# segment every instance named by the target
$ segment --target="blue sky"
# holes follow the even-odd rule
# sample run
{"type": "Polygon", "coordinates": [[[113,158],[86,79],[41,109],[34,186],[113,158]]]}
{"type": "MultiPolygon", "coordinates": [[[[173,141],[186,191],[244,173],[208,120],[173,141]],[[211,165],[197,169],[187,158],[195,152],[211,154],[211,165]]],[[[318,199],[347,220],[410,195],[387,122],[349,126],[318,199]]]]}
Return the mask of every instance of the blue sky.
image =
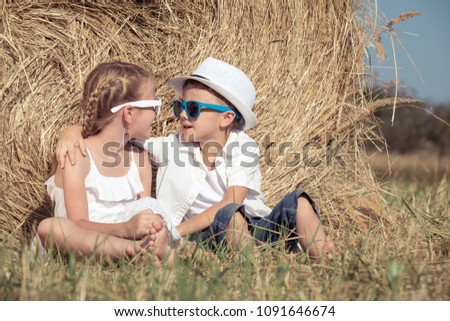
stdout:
{"type": "MultiPolygon", "coordinates": [[[[397,17],[400,13],[408,11],[419,11],[422,15],[401,22],[393,26],[401,42],[414,62],[423,80],[423,84],[413,65],[409,60],[406,53],[397,42],[394,43],[400,81],[414,93],[415,89],[415,96],[432,103],[450,103],[450,1],[446,0],[378,0],[378,10],[385,15],[387,20],[397,17]]],[[[388,35],[384,34],[382,39],[386,49],[387,59],[380,64],[375,57],[375,50],[370,50],[372,61],[373,69],[382,80],[387,81],[395,79],[395,74],[393,69],[394,63],[391,44],[388,35]]]]}

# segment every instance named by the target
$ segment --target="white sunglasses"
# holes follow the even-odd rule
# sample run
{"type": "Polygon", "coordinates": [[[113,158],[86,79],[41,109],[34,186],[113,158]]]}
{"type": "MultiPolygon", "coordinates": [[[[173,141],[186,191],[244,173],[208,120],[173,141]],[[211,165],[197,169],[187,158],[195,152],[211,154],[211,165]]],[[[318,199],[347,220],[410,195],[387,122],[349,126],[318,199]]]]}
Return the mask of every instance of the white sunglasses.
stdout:
{"type": "Polygon", "coordinates": [[[138,108],[147,108],[151,107],[155,109],[156,114],[159,115],[161,104],[162,104],[161,99],[156,99],[158,100],[143,100],[125,103],[111,108],[111,113],[115,113],[119,111],[123,108],[127,106],[130,106],[138,108]]]}

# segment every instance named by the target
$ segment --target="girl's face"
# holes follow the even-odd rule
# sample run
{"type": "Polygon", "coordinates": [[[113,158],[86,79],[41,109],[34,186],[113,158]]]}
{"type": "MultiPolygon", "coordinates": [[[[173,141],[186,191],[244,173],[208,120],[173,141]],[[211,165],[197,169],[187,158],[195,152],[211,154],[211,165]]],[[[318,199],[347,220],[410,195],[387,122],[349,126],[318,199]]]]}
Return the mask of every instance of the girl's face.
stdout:
{"type": "MultiPolygon", "coordinates": [[[[226,142],[225,128],[221,127],[223,124],[223,114],[217,111],[204,108],[202,109],[198,118],[188,118],[184,109],[180,115],[180,128],[184,141],[195,142],[202,144],[211,141],[223,144],[226,142]]],[[[196,86],[188,84],[184,89],[182,99],[185,101],[193,100],[206,103],[224,105],[219,99],[206,89],[196,86]]]]}
{"type": "MultiPolygon", "coordinates": [[[[151,136],[152,124],[156,116],[156,112],[154,108],[151,107],[147,108],[134,108],[134,118],[132,122],[129,127],[129,133],[132,138],[144,140],[149,138],[151,136]]],[[[150,82],[143,87],[143,94],[139,100],[156,100],[155,93],[155,86],[152,81],[150,82]]]]}

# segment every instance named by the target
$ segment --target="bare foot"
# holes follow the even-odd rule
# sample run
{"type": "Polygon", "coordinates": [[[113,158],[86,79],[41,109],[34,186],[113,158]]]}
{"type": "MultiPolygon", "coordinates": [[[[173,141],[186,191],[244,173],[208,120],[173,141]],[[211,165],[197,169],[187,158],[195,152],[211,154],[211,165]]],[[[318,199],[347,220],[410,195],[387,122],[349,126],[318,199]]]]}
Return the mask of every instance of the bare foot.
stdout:
{"type": "Polygon", "coordinates": [[[334,242],[332,241],[325,241],[323,247],[323,252],[320,258],[324,263],[331,262],[337,256],[341,256],[345,253],[344,252],[340,247],[336,246],[334,242]]]}
{"type": "Polygon", "coordinates": [[[324,245],[324,252],[328,254],[332,254],[343,255],[344,253],[343,249],[335,244],[333,241],[326,241],[324,245]]]}
{"type": "Polygon", "coordinates": [[[126,257],[130,260],[134,259],[134,258],[136,254],[136,250],[134,246],[130,244],[131,245],[127,245],[125,251],[126,257]]]}
{"type": "Polygon", "coordinates": [[[148,244],[154,242],[150,235],[141,240],[132,245],[133,244],[127,245],[125,250],[127,258],[129,259],[131,263],[138,261],[141,263],[147,263],[150,256],[154,259],[154,267],[162,267],[161,262],[159,258],[156,254],[152,253],[152,249],[147,246],[148,244]]]}
{"type": "Polygon", "coordinates": [[[149,244],[150,249],[154,250],[156,255],[164,264],[168,266],[172,266],[174,261],[174,252],[169,245],[169,232],[165,225],[163,221],[155,220],[152,224],[153,227],[150,232],[150,236],[156,235],[156,240],[149,244]]]}

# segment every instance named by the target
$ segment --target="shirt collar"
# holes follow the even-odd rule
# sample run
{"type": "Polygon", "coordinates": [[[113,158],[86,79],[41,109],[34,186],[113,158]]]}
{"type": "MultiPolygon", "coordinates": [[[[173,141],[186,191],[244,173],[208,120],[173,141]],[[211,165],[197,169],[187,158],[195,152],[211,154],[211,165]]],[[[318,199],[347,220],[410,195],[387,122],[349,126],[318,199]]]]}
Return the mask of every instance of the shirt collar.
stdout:
{"type": "Polygon", "coordinates": [[[232,131],[229,135],[229,136],[225,145],[223,148],[223,154],[226,155],[231,155],[235,142],[239,141],[238,140],[238,132],[236,131],[232,131]]]}

